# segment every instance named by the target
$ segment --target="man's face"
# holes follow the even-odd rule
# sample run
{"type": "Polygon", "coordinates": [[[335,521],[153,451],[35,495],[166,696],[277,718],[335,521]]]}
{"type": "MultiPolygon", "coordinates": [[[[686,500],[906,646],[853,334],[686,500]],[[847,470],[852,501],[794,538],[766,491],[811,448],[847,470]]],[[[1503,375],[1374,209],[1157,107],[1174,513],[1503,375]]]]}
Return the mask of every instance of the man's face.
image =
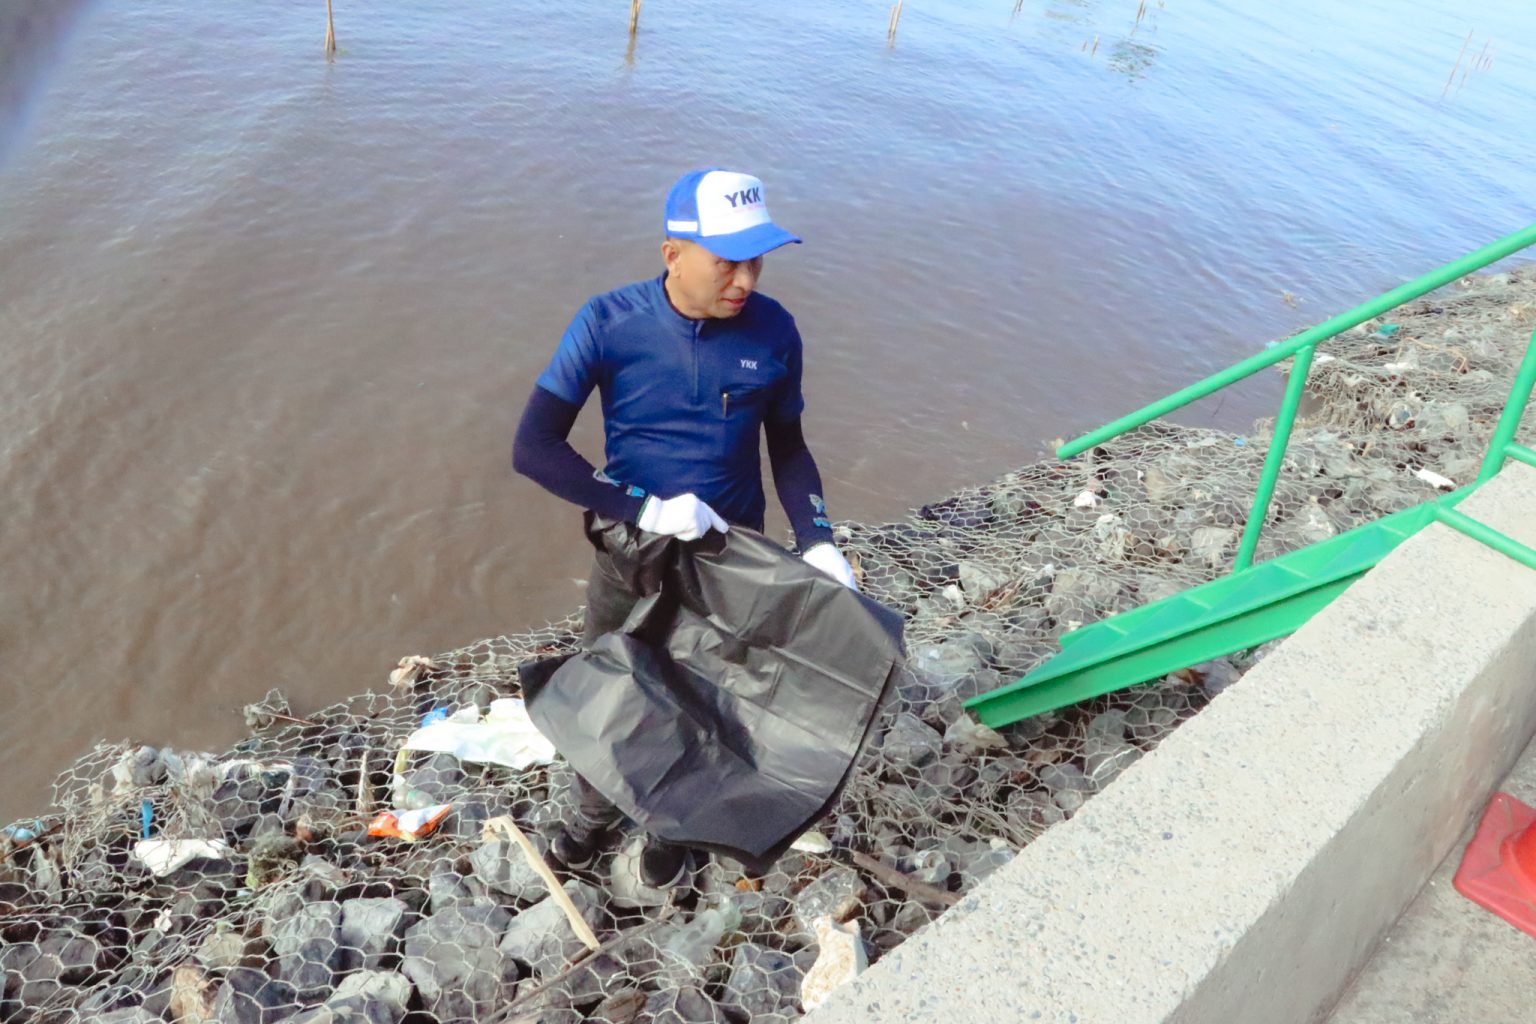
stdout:
{"type": "Polygon", "coordinates": [[[716,256],[702,246],[688,240],[666,239],[661,246],[668,273],[666,285],[669,298],[680,313],[691,318],[727,318],[737,315],[754,289],[762,269],[763,256],[745,261],[729,261],[716,256]]]}

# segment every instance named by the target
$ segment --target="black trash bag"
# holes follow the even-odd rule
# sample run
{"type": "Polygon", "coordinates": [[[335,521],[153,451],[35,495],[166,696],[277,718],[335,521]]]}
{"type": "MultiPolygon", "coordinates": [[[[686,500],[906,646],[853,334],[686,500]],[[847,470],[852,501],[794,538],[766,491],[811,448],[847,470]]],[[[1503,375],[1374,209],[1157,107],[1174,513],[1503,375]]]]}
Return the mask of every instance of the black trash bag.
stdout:
{"type": "Polygon", "coordinates": [[[589,516],[588,536],[612,558],[615,571],[641,598],[620,630],[600,637],[589,650],[522,666],[519,670],[531,719],[578,773],[646,831],[673,843],[719,851],[761,871],[779,857],[796,837],[830,809],[846,781],[903,657],[901,615],[843,586],[760,534],[738,527],[688,543],[589,516]]]}

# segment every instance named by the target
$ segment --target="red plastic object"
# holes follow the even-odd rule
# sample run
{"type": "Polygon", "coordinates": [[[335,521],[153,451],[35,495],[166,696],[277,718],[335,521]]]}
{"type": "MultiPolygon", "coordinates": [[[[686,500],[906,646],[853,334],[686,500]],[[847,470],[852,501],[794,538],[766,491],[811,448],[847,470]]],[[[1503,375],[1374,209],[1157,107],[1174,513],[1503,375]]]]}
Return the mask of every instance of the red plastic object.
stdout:
{"type": "Polygon", "coordinates": [[[1492,797],[1453,881],[1455,888],[1466,897],[1496,914],[1522,931],[1536,938],[1536,810],[1500,791],[1492,797]]]}

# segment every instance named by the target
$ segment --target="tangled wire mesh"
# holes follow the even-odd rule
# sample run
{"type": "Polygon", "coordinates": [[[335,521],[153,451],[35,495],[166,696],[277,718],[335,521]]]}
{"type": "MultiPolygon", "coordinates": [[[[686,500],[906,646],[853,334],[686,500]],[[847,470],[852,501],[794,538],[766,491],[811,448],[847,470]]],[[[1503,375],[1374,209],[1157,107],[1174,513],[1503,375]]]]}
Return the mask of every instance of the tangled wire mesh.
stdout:
{"type": "MultiPolygon", "coordinates": [[[[196,1022],[543,1022],[790,1022],[858,960],[876,960],[951,906],[1046,829],[1065,820],[1263,655],[1260,648],[992,732],[963,712],[963,701],[1025,673],[1054,651],[1061,633],[1214,578],[1229,569],[1266,447],[1269,424],[1247,437],[1156,422],[1069,463],[1040,462],[922,508],[898,523],[839,525],[839,538],[867,592],[906,616],[909,662],[837,808],[763,877],[718,857],[699,870],[694,898],[678,902],[637,882],[633,836],[563,890],[599,944],[593,952],[510,831],[543,852],[570,808],[570,774],[561,762],[520,770],[462,762],[451,754],[400,751],[426,713],[517,695],[517,665],[573,648],[579,619],[401,664],[399,684],[300,717],[275,693],[246,709],[250,736],[223,755],[101,744],[59,778],[53,814],[9,827],[0,842],[0,1021],[17,1024],[196,1022]],[[401,796],[453,809],[420,841],[369,836],[367,822],[401,796]]],[[[1308,418],[1294,436],[1258,554],[1262,559],[1312,543],[1472,480],[1536,315],[1536,276],[1524,271],[1481,278],[1336,339],[1312,367],[1308,418]]]]}

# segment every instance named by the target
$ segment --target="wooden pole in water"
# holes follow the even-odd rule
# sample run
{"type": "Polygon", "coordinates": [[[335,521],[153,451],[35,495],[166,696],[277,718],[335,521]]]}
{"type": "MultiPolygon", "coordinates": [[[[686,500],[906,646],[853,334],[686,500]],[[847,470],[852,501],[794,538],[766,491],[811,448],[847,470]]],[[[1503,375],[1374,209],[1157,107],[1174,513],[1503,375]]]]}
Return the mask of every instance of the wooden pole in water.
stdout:
{"type": "Polygon", "coordinates": [[[631,0],[631,4],[628,30],[630,35],[633,36],[637,33],[638,25],[642,3],[642,0],[631,0]]]}
{"type": "Polygon", "coordinates": [[[326,0],[327,20],[327,27],[325,41],[325,53],[329,56],[335,55],[336,47],[332,8],[332,0],[326,0]]]}
{"type": "Polygon", "coordinates": [[[888,29],[888,43],[894,43],[900,18],[903,8],[904,0],[898,0],[892,9],[888,29]]]}

